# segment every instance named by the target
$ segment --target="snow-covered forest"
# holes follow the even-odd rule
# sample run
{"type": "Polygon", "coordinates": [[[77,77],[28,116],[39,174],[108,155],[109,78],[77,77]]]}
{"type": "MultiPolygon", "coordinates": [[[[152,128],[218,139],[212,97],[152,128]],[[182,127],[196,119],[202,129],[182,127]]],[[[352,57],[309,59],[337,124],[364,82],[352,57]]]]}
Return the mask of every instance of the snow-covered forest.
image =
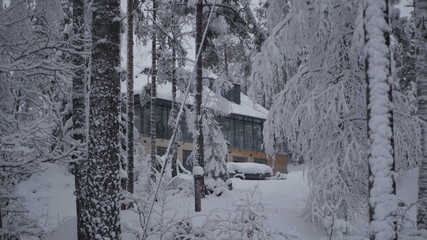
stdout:
{"type": "Polygon", "coordinates": [[[426,240],[427,234],[427,0],[64,0],[0,0],[0,240],[119,240],[227,240],[277,239],[290,240],[426,240]]]}

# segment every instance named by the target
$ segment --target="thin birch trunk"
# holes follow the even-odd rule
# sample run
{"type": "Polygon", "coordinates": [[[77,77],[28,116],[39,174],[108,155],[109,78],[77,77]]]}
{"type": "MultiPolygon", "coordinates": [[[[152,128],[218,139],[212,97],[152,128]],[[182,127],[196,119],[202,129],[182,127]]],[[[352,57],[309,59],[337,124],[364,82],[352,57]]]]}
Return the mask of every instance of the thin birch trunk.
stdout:
{"type": "Polygon", "coordinates": [[[151,85],[151,90],[150,113],[150,149],[151,169],[151,174],[150,178],[154,183],[156,180],[156,168],[157,162],[156,133],[156,125],[157,121],[156,117],[156,113],[157,105],[156,107],[157,99],[156,85],[157,71],[157,43],[156,45],[157,40],[155,26],[154,22],[156,22],[157,18],[157,1],[153,0],[153,8],[152,17],[153,21],[152,44],[152,59],[151,76],[152,80],[151,85]]]}

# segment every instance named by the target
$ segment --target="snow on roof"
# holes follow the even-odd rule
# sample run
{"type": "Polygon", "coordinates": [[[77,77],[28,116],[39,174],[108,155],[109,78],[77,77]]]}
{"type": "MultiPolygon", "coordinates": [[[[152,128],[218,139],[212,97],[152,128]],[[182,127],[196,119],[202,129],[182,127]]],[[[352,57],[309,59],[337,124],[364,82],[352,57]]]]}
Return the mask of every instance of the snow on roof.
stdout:
{"type": "Polygon", "coordinates": [[[254,102],[246,95],[242,93],[241,94],[241,103],[240,105],[233,102],[231,104],[232,109],[231,112],[236,114],[254,117],[264,119],[266,119],[268,112],[269,111],[260,105],[254,102]]]}
{"type": "MultiPolygon", "coordinates": [[[[242,93],[240,94],[241,100],[240,104],[235,103],[231,101],[225,100],[229,106],[224,106],[226,105],[220,103],[214,93],[208,88],[204,88],[203,95],[204,101],[207,101],[207,107],[214,108],[227,114],[231,113],[240,115],[253,117],[262,119],[266,119],[267,113],[268,115],[268,110],[258,104],[254,102],[246,95],[242,93]]],[[[172,101],[172,91],[171,93],[172,85],[170,82],[165,82],[167,83],[157,85],[157,98],[165,100],[172,101]]],[[[135,93],[141,93],[144,86],[146,86],[150,78],[143,73],[139,73],[135,79],[135,93]]],[[[187,103],[191,104],[193,101],[193,97],[188,95],[187,103]]],[[[178,92],[177,95],[178,99],[183,96],[183,92],[178,92]]]]}

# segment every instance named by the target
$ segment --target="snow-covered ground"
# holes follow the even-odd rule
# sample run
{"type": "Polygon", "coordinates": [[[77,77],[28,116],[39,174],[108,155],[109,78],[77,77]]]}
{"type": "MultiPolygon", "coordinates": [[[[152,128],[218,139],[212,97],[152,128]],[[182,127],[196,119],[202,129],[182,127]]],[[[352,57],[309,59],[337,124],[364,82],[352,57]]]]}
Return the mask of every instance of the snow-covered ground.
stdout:
{"type": "MultiPolygon", "coordinates": [[[[301,215],[309,189],[304,181],[302,171],[289,172],[288,180],[272,180],[256,181],[233,179],[233,190],[225,193],[221,197],[210,196],[202,200],[202,212],[194,213],[194,199],[190,196],[171,199],[167,207],[176,210],[176,215],[181,217],[185,216],[190,218],[195,225],[203,223],[208,215],[217,214],[226,215],[231,212],[236,211],[236,207],[240,201],[248,198],[261,203],[264,207],[264,212],[271,225],[283,232],[291,233],[300,237],[305,240],[316,240],[325,235],[324,231],[320,228],[307,221],[301,215]]],[[[66,167],[53,164],[44,164],[45,171],[32,177],[19,185],[18,192],[26,198],[28,208],[32,217],[38,220],[41,227],[50,233],[50,239],[55,240],[76,239],[75,198],[73,194],[74,188],[74,180],[73,175],[69,174],[66,167]]],[[[123,211],[121,219],[126,224],[139,226],[139,221],[136,215],[130,211],[123,211]]]]}
{"type": "MultiPolygon", "coordinates": [[[[260,203],[263,207],[263,212],[268,222],[268,226],[274,230],[297,236],[304,240],[317,240],[326,236],[324,229],[308,221],[302,216],[308,191],[308,187],[303,175],[303,167],[290,166],[287,180],[265,180],[257,181],[234,179],[232,181],[234,190],[223,193],[220,197],[210,196],[202,200],[202,211],[198,213],[194,212],[194,200],[192,196],[175,195],[167,199],[165,209],[174,214],[166,214],[181,219],[189,219],[194,226],[201,227],[211,216],[218,216],[225,218],[236,213],[243,202],[249,199],[253,203],[260,203]]],[[[76,228],[74,186],[74,179],[64,166],[53,164],[43,164],[45,171],[32,177],[18,186],[18,193],[26,198],[26,205],[32,217],[38,220],[39,224],[49,235],[51,240],[76,240],[76,228]]],[[[397,188],[402,200],[409,206],[416,198],[415,186],[417,175],[415,170],[399,176],[400,183],[397,188]]],[[[138,215],[130,210],[122,211],[121,222],[129,228],[142,229],[138,215]]],[[[123,240],[134,239],[133,234],[124,234],[123,240]]],[[[411,219],[415,211],[410,211],[411,219]]]]}
{"type": "Polygon", "coordinates": [[[25,204],[29,211],[31,218],[38,220],[39,225],[47,232],[51,232],[65,221],[76,216],[76,212],[74,190],[74,177],[66,168],[66,167],[50,163],[44,163],[42,166],[43,171],[33,175],[24,182],[18,185],[17,190],[17,194],[25,197],[26,201],[25,204]]]}

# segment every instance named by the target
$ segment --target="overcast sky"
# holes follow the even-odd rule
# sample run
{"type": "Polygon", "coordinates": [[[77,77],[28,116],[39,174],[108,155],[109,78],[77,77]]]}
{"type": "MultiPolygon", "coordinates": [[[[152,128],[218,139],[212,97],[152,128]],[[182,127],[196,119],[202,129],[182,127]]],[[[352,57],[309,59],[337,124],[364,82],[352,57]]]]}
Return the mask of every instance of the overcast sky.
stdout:
{"type": "Polygon", "coordinates": [[[401,0],[400,4],[398,5],[398,9],[399,8],[401,12],[401,16],[405,16],[409,17],[410,16],[410,12],[413,11],[413,7],[412,6],[408,7],[409,3],[413,1],[409,0],[401,0]]]}

